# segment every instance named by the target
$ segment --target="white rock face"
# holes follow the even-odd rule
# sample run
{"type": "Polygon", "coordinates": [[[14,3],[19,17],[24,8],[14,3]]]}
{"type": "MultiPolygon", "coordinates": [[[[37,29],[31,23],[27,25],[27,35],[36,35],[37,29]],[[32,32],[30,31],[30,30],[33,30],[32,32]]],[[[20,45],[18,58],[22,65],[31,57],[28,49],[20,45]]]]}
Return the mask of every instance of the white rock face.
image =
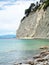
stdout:
{"type": "Polygon", "coordinates": [[[36,12],[31,12],[28,17],[27,17],[20,23],[19,30],[18,28],[16,35],[17,33],[17,39],[27,39],[40,38],[49,38],[49,6],[46,11],[43,11],[42,7],[40,11],[37,10],[36,12]]]}

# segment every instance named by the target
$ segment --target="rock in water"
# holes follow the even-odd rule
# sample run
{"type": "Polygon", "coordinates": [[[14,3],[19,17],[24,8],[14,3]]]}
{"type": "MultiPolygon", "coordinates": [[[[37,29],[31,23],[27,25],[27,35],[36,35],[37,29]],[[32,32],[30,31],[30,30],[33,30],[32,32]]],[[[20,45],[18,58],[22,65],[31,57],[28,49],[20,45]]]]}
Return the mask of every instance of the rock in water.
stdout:
{"type": "Polygon", "coordinates": [[[44,47],[40,47],[40,49],[48,49],[48,46],[42,46],[44,47]]]}
{"type": "Polygon", "coordinates": [[[37,55],[33,57],[34,59],[41,58],[41,55],[37,55]]]}

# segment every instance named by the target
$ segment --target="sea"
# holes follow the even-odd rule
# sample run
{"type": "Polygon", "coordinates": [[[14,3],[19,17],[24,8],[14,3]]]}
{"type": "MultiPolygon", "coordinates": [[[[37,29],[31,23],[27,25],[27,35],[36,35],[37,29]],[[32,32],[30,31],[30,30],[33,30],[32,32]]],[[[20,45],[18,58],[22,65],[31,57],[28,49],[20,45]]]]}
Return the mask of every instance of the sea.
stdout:
{"type": "Polygon", "coordinates": [[[0,39],[0,65],[14,65],[14,63],[23,62],[25,62],[23,61],[29,59],[33,58],[33,56],[37,54],[38,52],[39,54],[40,49],[38,49],[42,46],[49,46],[49,40],[47,39],[32,39],[34,40],[30,39],[32,40],[28,39],[29,40],[22,39],[24,40],[20,39],[22,40],[14,39],[0,39]],[[37,52],[37,50],[38,50],[38,51],[37,52]]]}

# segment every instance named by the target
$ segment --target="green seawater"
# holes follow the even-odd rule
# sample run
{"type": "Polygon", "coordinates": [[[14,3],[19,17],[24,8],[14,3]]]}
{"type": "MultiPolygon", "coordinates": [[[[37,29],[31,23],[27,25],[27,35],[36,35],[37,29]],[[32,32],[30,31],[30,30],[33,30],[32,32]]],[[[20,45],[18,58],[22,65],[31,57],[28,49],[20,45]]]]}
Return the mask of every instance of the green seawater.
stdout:
{"type": "Polygon", "coordinates": [[[23,59],[30,58],[34,57],[32,56],[36,54],[40,51],[37,52],[37,49],[38,51],[40,47],[43,46],[49,46],[49,40],[47,39],[38,39],[28,40],[24,40],[10,39],[0,39],[0,65],[13,65],[13,63],[17,61],[21,61],[23,59]]]}

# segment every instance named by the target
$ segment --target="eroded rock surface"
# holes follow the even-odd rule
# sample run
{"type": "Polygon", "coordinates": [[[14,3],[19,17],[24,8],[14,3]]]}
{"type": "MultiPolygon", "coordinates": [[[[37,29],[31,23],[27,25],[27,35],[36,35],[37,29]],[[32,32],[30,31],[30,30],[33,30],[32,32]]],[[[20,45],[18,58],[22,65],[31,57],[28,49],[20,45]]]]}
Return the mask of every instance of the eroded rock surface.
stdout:
{"type": "Polygon", "coordinates": [[[27,39],[40,38],[48,38],[49,40],[49,6],[44,12],[43,8],[40,8],[42,9],[35,11],[37,12],[31,12],[28,17],[27,17],[20,23],[19,30],[18,28],[16,35],[17,33],[17,39],[27,39]]]}

